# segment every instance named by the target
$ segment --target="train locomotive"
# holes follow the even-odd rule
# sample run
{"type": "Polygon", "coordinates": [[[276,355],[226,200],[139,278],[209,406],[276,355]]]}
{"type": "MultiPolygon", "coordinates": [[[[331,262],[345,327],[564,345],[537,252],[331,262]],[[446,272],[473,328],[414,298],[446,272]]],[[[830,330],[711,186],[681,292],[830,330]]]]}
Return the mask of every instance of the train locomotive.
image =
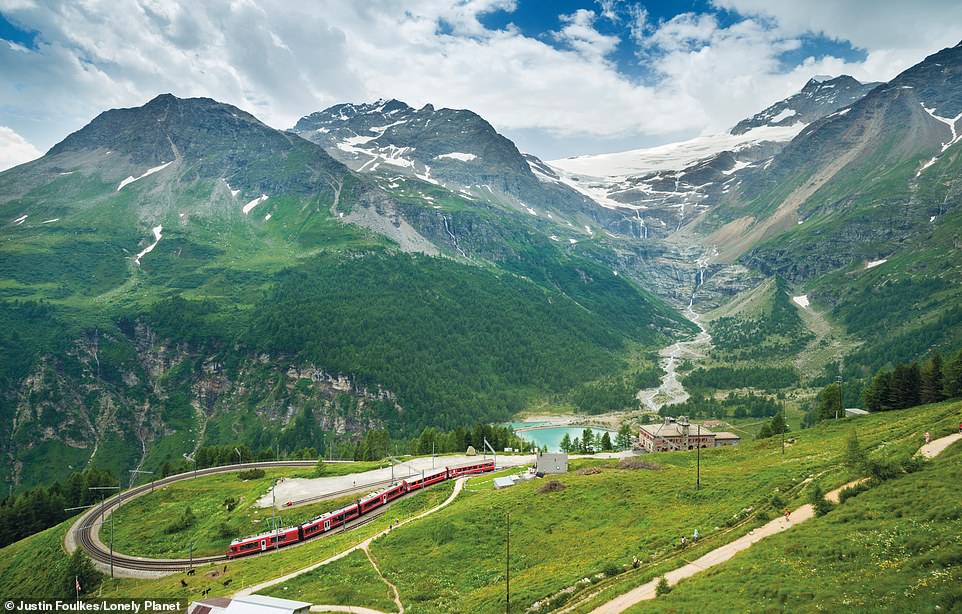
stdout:
{"type": "Polygon", "coordinates": [[[323,514],[301,524],[238,539],[232,541],[227,551],[227,559],[232,559],[298,543],[336,529],[410,492],[447,480],[467,475],[493,471],[495,467],[493,460],[484,460],[455,467],[447,467],[431,471],[414,480],[403,480],[383,490],[370,494],[343,508],[323,514]]]}

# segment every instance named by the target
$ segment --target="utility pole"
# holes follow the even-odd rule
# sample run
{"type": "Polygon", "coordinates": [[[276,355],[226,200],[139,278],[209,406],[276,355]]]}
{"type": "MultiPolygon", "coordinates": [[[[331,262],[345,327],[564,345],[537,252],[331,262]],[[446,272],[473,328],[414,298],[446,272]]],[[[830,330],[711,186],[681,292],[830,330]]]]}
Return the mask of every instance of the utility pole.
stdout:
{"type": "Polygon", "coordinates": [[[483,444],[486,448],[491,450],[493,454],[493,458],[495,466],[496,469],[497,467],[497,455],[496,451],[490,444],[485,437],[484,439],[483,437],[483,444]]]}
{"type": "Polygon", "coordinates": [[[700,490],[700,451],[701,447],[700,430],[700,424],[697,425],[698,433],[698,437],[696,457],[697,461],[696,486],[696,490],[700,490]]]}
{"type": "Polygon", "coordinates": [[[435,443],[432,439],[432,469],[434,469],[435,465],[435,443]]]}
{"type": "MultiPolygon", "coordinates": [[[[129,470],[130,473],[135,474],[149,474],[153,475],[154,472],[150,471],[134,470],[129,470]]],[[[154,479],[152,476],[151,481],[151,493],[154,489],[154,479]]],[[[132,474],[131,479],[131,483],[133,483],[134,476],[132,474]]]]}
{"type": "Polygon", "coordinates": [[[785,430],[787,429],[787,425],[785,421],[784,406],[784,402],[782,405],[782,419],[783,419],[781,431],[782,431],[781,436],[781,447],[782,449],[781,452],[783,456],[785,453],[785,430]]]}
{"type": "MultiPolygon", "coordinates": [[[[110,556],[109,561],[111,578],[114,578],[113,557],[113,528],[112,515],[111,513],[110,534],[110,556]]],[[[121,486],[116,486],[88,487],[89,490],[120,490],[121,486]]],[[[104,521],[105,507],[105,494],[101,493],[102,498],[101,503],[101,527],[104,521]]]]}
{"type": "Polygon", "coordinates": [[[189,544],[189,569],[193,569],[192,558],[192,551],[194,544],[195,546],[195,541],[191,541],[189,544]]]}
{"type": "Polygon", "coordinates": [[[279,539],[278,528],[276,518],[276,486],[278,480],[274,479],[272,485],[272,523],[274,527],[275,535],[275,550],[279,549],[279,539]]]}
{"type": "Polygon", "coordinates": [[[183,453],[183,457],[187,460],[192,461],[194,466],[193,471],[193,477],[196,478],[197,476],[197,462],[195,456],[196,451],[189,455],[187,453],[183,453]]]}
{"type": "Polygon", "coordinates": [[[506,614],[510,614],[510,510],[506,514],[506,592],[506,614]]]}
{"type": "Polygon", "coordinates": [[[840,372],[837,377],[837,381],[839,389],[839,416],[844,417],[843,396],[842,388],[843,386],[843,378],[840,372]]]}

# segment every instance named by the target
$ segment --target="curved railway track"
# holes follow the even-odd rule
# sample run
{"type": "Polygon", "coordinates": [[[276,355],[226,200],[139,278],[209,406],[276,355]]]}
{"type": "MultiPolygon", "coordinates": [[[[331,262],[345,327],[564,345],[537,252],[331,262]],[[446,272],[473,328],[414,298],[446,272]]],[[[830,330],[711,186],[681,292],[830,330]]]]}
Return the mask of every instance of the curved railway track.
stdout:
{"type": "MultiPolygon", "coordinates": [[[[70,553],[75,548],[80,547],[96,562],[107,568],[111,562],[111,552],[101,543],[96,534],[107,516],[128,501],[150,492],[155,488],[165,486],[175,482],[205,475],[261,468],[292,467],[299,468],[316,466],[316,461],[270,461],[247,463],[201,469],[171,476],[121,492],[107,499],[103,503],[84,512],[71,527],[65,539],[65,547],[70,553]]],[[[164,574],[186,570],[190,567],[228,561],[226,554],[188,559],[158,559],[126,555],[114,551],[112,557],[114,569],[164,574]]],[[[317,501],[388,484],[392,480],[383,480],[378,482],[366,484],[359,488],[352,488],[295,501],[294,505],[317,501]]],[[[320,535],[336,534],[363,526],[381,515],[388,507],[383,507],[348,524],[341,530],[320,535]]],[[[301,543],[288,547],[298,547],[301,543]]]]}

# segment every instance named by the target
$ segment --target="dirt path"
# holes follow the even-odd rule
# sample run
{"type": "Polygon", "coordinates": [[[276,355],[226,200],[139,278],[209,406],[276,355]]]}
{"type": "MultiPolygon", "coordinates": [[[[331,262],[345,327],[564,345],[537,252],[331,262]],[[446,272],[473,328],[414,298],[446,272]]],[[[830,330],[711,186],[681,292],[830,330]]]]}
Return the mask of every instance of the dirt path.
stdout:
{"type": "Polygon", "coordinates": [[[400,598],[398,590],[396,586],[384,577],[374,557],[369,548],[365,548],[365,553],[369,561],[383,582],[391,588],[394,594],[393,599],[398,609],[398,614],[404,614],[404,608],[400,598]]]}
{"type": "MultiPolygon", "coordinates": [[[[246,596],[284,582],[338,560],[357,550],[363,550],[370,556],[369,550],[371,542],[388,533],[393,529],[385,529],[380,532],[349,548],[320,562],[271,580],[263,582],[236,592],[233,597],[246,596]]],[[[461,492],[468,477],[462,477],[456,481],[452,494],[442,503],[418,515],[402,521],[393,528],[396,528],[425,517],[451,504],[461,492]]],[[[360,612],[365,610],[358,608],[351,610],[339,609],[350,606],[332,606],[322,605],[313,607],[332,609],[330,608],[339,608],[333,611],[355,611],[360,612]]],[[[403,614],[403,609],[398,598],[396,600],[403,614]]],[[[397,588],[388,583],[392,587],[397,598],[397,588]]],[[[370,613],[375,610],[366,610],[370,613]]]]}
{"type": "Polygon", "coordinates": [[[922,446],[917,454],[919,454],[927,458],[932,458],[944,451],[946,447],[957,441],[962,440],[962,433],[957,433],[934,440],[929,443],[922,446]]]}
{"type": "MultiPolygon", "coordinates": [[[[704,570],[729,560],[736,554],[768,536],[779,533],[814,517],[814,510],[811,504],[805,504],[791,513],[787,521],[783,516],[776,519],[742,537],[709,552],[694,561],[665,574],[669,585],[673,585],[704,570]]],[[[657,578],[614,599],[593,610],[591,614],[617,614],[641,601],[654,599],[656,595],[656,585],[661,578],[657,578]]],[[[962,434],[955,434],[932,441],[921,448],[920,453],[927,458],[933,458],[954,442],[962,439],[962,434]]],[[[826,494],[825,499],[837,503],[841,491],[865,481],[866,477],[851,482],[826,494]]]]}

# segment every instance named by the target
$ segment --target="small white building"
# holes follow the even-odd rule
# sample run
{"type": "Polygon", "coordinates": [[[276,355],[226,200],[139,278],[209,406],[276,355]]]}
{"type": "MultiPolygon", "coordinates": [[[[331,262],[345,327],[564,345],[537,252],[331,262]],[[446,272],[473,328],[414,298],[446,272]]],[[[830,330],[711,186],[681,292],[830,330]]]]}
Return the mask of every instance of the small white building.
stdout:
{"type": "Polygon", "coordinates": [[[233,598],[223,614],[309,614],[311,603],[259,595],[255,595],[233,598]]]}
{"type": "Polygon", "coordinates": [[[309,614],[311,603],[259,595],[250,595],[231,599],[225,598],[214,598],[204,599],[192,602],[188,610],[189,614],[309,614]]]}
{"type": "Polygon", "coordinates": [[[540,474],[563,474],[568,472],[568,457],[567,453],[550,453],[538,452],[536,459],[536,472],[540,474]]]}

